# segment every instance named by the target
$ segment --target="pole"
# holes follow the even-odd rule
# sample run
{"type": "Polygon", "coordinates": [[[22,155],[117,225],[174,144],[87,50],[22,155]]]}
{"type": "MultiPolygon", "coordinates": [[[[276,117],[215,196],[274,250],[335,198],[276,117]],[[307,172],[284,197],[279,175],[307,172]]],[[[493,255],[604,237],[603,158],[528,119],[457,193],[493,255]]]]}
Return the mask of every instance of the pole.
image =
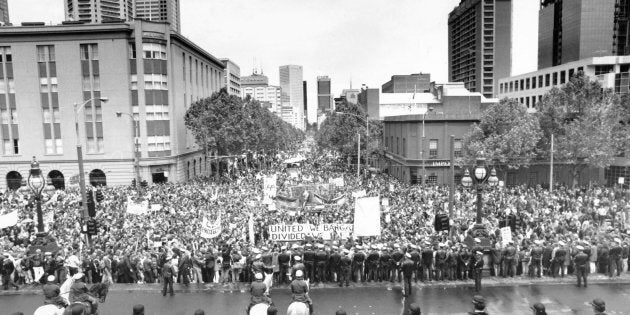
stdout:
{"type": "Polygon", "coordinates": [[[481,224],[482,208],[482,189],[480,184],[478,182],[477,187],[477,198],[476,202],[477,202],[476,224],[481,224]]]}
{"type": "Polygon", "coordinates": [[[550,163],[550,168],[549,183],[550,183],[549,187],[549,191],[552,192],[553,190],[553,174],[554,154],[554,136],[552,133],[551,138],[551,147],[550,158],[551,156],[550,163]]]}
{"type": "Polygon", "coordinates": [[[449,213],[449,217],[450,219],[453,215],[453,203],[455,187],[454,178],[454,135],[450,135],[450,161],[449,184],[449,208],[448,206],[449,213]]]}
{"type": "Polygon", "coordinates": [[[421,152],[422,173],[421,183],[421,187],[424,187],[425,177],[425,154],[424,150],[425,146],[425,118],[426,114],[423,114],[422,127],[422,131],[421,148],[420,152],[421,152]]]}
{"type": "Polygon", "coordinates": [[[41,202],[41,192],[38,192],[37,197],[36,195],[37,207],[37,227],[38,233],[44,233],[43,213],[42,211],[41,202]]]}
{"type": "Polygon", "coordinates": [[[82,147],[80,138],[78,118],[78,104],[74,103],[75,124],[76,140],[77,155],[79,167],[79,182],[82,202],[82,206],[83,210],[81,213],[81,217],[84,221],[87,217],[87,204],[85,182],[84,169],[82,151],[82,147]]]}
{"type": "Polygon", "coordinates": [[[139,139],[140,135],[139,128],[139,120],[134,119],[134,118],[135,117],[131,116],[133,123],[134,121],[135,131],[135,137],[134,141],[135,147],[134,151],[135,153],[134,164],[136,179],[136,187],[139,187],[141,179],[140,172],[140,162],[139,139]]]}
{"type": "Polygon", "coordinates": [[[357,178],[361,177],[360,176],[360,137],[360,133],[358,133],[357,148],[357,178]]]}
{"type": "Polygon", "coordinates": [[[369,116],[366,115],[366,150],[365,154],[366,162],[365,171],[367,172],[368,168],[369,170],[369,166],[368,162],[371,155],[369,151],[369,147],[370,143],[369,142],[370,138],[369,127],[369,116]]]}

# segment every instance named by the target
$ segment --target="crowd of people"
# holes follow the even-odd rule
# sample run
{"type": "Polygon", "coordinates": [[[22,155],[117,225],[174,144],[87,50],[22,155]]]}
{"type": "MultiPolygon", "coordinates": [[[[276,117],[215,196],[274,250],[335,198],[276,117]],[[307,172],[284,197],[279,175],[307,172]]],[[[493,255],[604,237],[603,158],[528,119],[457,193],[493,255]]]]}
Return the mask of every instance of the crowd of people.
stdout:
{"type": "Polygon", "coordinates": [[[288,284],[302,265],[305,278],[312,283],[331,282],[346,286],[351,282],[382,281],[449,281],[473,279],[483,267],[494,276],[561,277],[583,273],[599,273],[614,277],[628,271],[628,253],[630,246],[628,218],[630,203],[627,191],[594,185],[574,189],[558,186],[551,192],[540,187],[500,187],[484,191],[482,224],[489,233],[487,239],[474,236],[476,192],[458,188],[453,197],[453,212],[448,230],[434,231],[435,215],[448,213],[449,187],[408,185],[381,173],[367,173],[359,177],[352,174],[344,163],[327,152],[314,152],[296,169],[287,169],[282,156],[257,167],[234,168],[220,177],[200,177],[184,183],[168,183],[139,188],[128,186],[98,187],[105,198],[96,207],[97,234],[88,240],[78,219],[81,215],[79,189],[73,186],[45,196],[42,207],[47,220],[46,229],[61,248],[57,252],[28,251],[35,239],[36,221],[32,199],[28,192],[6,191],[0,195],[0,209],[5,213],[18,209],[20,221],[17,225],[0,230],[2,287],[42,283],[52,274],[59,284],[79,272],[85,274],[86,283],[162,283],[165,262],[172,266],[172,279],[181,284],[202,283],[232,284],[253,282],[258,271],[269,275],[274,285],[288,284]],[[388,200],[381,219],[382,235],[375,237],[353,237],[330,240],[307,238],[293,243],[270,240],[268,227],[273,224],[310,223],[353,223],[354,203],[353,193],[359,191],[388,200]],[[263,202],[263,178],[277,174],[278,195],[291,196],[294,186],[330,183],[332,179],[343,178],[343,184],[329,184],[329,198],[346,197],[347,203],[293,209],[270,209],[263,202]],[[213,238],[202,238],[200,228],[204,217],[220,220],[221,233],[213,238]],[[128,197],[147,200],[151,210],[143,214],[132,214],[127,211],[128,197]],[[511,238],[506,240],[501,227],[510,227],[511,238]],[[253,221],[253,234],[248,230],[253,221]]]}

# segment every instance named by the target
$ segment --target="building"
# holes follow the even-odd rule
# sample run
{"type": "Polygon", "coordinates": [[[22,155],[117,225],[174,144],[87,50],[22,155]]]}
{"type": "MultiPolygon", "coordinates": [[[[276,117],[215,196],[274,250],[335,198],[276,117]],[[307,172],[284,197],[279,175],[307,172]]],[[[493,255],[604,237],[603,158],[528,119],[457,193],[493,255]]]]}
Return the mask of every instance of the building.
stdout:
{"type": "Polygon", "coordinates": [[[65,19],[68,21],[81,21],[87,23],[101,23],[108,20],[114,20],[133,21],[135,16],[134,9],[135,5],[134,0],[65,0],[65,4],[64,8],[65,12],[65,19]]]}
{"type": "Polygon", "coordinates": [[[575,75],[579,72],[583,72],[587,76],[600,82],[604,88],[612,88],[616,93],[626,94],[630,92],[630,56],[607,56],[605,57],[593,57],[567,63],[516,76],[504,78],[499,80],[499,92],[498,96],[501,98],[512,98],[517,100],[522,104],[527,106],[530,111],[534,111],[538,102],[540,102],[545,94],[555,87],[560,87],[569,81],[571,77],[575,75]]]}
{"type": "MultiPolygon", "coordinates": [[[[86,177],[91,184],[128,185],[134,177],[134,118],[139,124],[140,175],[149,182],[183,181],[209,171],[207,160],[201,147],[197,145],[184,123],[184,116],[191,103],[211,95],[222,87],[224,64],[211,54],[178,33],[171,30],[168,24],[142,21],[129,23],[86,24],[0,28],[2,62],[0,66],[8,79],[0,81],[4,85],[0,93],[0,107],[2,122],[0,137],[3,141],[0,151],[0,177],[15,184],[29,175],[31,157],[36,156],[43,170],[49,177],[62,178],[65,185],[78,182],[78,169],[75,145],[79,143],[83,145],[86,177]],[[79,108],[79,138],[75,132],[73,104],[86,104],[79,108]],[[125,115],[117,118],[117,111],[125,115]],[[99,100],[106,97],[107,103],[99,100]]],[[[7,186],[4,180],[0,180],[0,191],[7,186]]]]}
{"type": "Polygon", "coordinates": [[[358,97],[360,93],[360,91],[361,90],[349,88],[351,89],[343,89],[341,93],[341,97],[345,99],[349,104],[355,104],[355,106],[358,102],[358,97]]]}
{"type": "MultiPolygon", "coordinates": [[[[381,100],[381,115],[384,119],[383,142],[386,160],[382,162],[381,168],[386,170],[393,176],[405,182],[413,184],[421,183],[423,176],[423,164],[425,183],[444,185],[449,183],[448,178],[450,163],[450,135],[455,135],[454,154],[456,158],[462,155],[462,140],[472,124],[480,120],[482,110],[490,104],[497,103],[498,99],[487,99],[480,93],[466,90],[463,83],[446,83],[437,86],[429,93],[417,93],[415,98],[412,98],[413,93],[402,94],[390,93],[383,93],[381,100]],[[394,107],[401,108],[395,111],[394,107]]],[[[458,168],[455,175],[457,181],[462,175],[462,171],[458,168]]]]}
{"type": "Polygon", "coordinates": [[[181,33],[180,12],[180,0],[135,0],[135,18],[157,22],[166,22],[170,24],[172,30],[181,33]]]}
{"type": "Polygon", "coordinates": [[[273,112],[280,116],[282,108],[282,97],[281,88],[277,86],[269,85],[267,76],[255,72],[250,76],[245,76],[241,78],[241,97],[244,98],[249,97],[260,102],[272,112],[273,112]]]}
{"type": "Polygon", "coordinates": [[[0,25],[6,25],[10,24],[9,12],[8,5],[8,0],[0,0],[0,25]]]}
{"type": "Polygon", "coordinates": [[[571,62],[594,57],[622,55],[630,55],[630,22],[629,18],[630,10],[630,1],[624,0],[543,0],[539,11],[538,62],[538,69],[543,69],[571,62]]]}
{"type": "Polygon", "coordinates": [[[422,93],[429,92],[430,86],[430,74],[418,73],[419,74],[401,75],[392,75],[391,80],[383,84],[381,89],[382,93],[411,93],[415,92],[422,93]]]}
{"type": "Polygon", "coordinates": [[[358,104],[362,107],[363,111],[367,113],[369,118],[375,119],[379,119],[379,115],[380,97],[379,89],[375,88],[369,88],[366,86],[364,84],[358,96],[358,104]]]}
{"type": "Polygon", "coordinates": [[[511,59],[512,41],[511,37],[512,27],[512,0],[461,0],[460,5],[450,12],[448,19],[448,44],[449,82],[464,82],[467,88],[472,92],[479,92],[489,99],[497,95],[498,79],[510,76],[512,63],[511,59]]]}
{"type": "Polygon", "coordinates": [[[235,95],[241,97],[242,93],[241,88],[240,67],[230,59],[221,59],[222,62],[224,62],[225,66],[224,86],[227,90],[230,95],[235,95]]]}
{"type": "Polygon", "coordinates": [[[263,74],[259,74],[255,71],[251,76],[245,76],[241,77],[241,88],[243,89],[248,87],[267,86],[269,85],[269,81],[268,77],[263,74]]]}
{"type": "Polygon", "coordinates": [[[304,98],[303,75],[303,70],[302,66],[296,65],[287,65],[279,67],[280,86],[282,91],[282,99],[283,107],[289,106],[294,107],[292,111],[293,115],[292,123],[297,129],[305,130],[304,119],[305,116],[304,111],[304,98]]]}
{"type": "Polygon", "coordinates": [[[317,76],[317,96],[318,104],[317,111],[318,115],[325,112],[332,110],[333,104],[333,99],[331,89],[331,79],[327,76],[317,76]]]}

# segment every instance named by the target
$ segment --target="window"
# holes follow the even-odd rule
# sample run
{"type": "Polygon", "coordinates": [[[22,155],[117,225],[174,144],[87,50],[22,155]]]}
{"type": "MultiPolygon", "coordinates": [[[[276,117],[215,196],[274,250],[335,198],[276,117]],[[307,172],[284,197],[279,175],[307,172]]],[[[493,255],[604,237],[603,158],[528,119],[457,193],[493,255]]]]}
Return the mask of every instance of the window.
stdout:
{"type": "Polygon", "coordinates": [[[555,72],[553,74],[553,86],[554,86],[558,84],[558,74],[559,73],[555,72]]]}
{"type": "Polygon", "coordinates": [[[402,143],[403,149],[402,147],[403,151],[402,149],[403,153],[403,156],[406,157],[406,138],[403,138],[402,143]]]}
{"type": "Polygon", "coordinates": [[[545,77],[545,87],[549,87],[550,85],[550,74],[546,74],[545,77]]]}
{"type": "Polygon", "coordinates": [[[437,183],[437,175],[434,173],[433,173],[427,177],[426,184],[431,184],[436,185],[437,183]]]}
{"type": "Polygon", "coordinates": [[[560,74],[560,84],[565,84],[566,82],[566,71],[561,71],[560,74]]]}
{"type": "Polygon", "coordinates": [[[536,89],[537,87],[536,83],[537,85],[536,77],[533,77],[531,78],[532,82],[532,89],[536,89]]]}
{"type": "Polygon", "coordinates": [[[98,44],[81,44],[80,46],[80,50],[81,60],[99,60],[98,48],[98,44]]]}
{"type": "Polygon", "coordinates": [[[454,142],[454,156],[455,158],[459,158],[463,157],[462,146],[462,140],[460,139],[455,139],[454,142]]]}
{"type": "Polygon", "coordinates": [[[157,59],[166,60],[167,58],[166,49],[166,45],[162,44],[154,43],[143,43],[143,51],[144,59],[157,59]]]}
{"type": "Polygon", "coordinates": [[[156,90],[168,90],[168,82],[167,77],[166,75],[156,74],[146,74],[144,75],[145,85],[145,89],[156,90]]]}
{"type": "Polygon", "coordinates": [[[437,158],[438,152],[438,140],[436,139],[431,139],[429,142],[429,154],[430,158],[437,158]]]}
{"type": "Polygon", "coordinates": [[[166,135],[167,136],[153,136],[147,137],[148,149],[148,151],[154,152],[157,151],[167,151],[171,149],[170,146],[170,136],[166,135]]]}
{"type": "Polygon", "coordinates": [[[88,137],[87,140],[87,153],[93,153],[91,154],[100,153],[104,153],[104,142],[102,137],[95,137],[97,138],[92,137],[88,137]]]}
{"type": "Polygon", "coordinates": [[[529,90],[530,88],[530,78],[527,78],[526,81],[526,85],[525,89],[529,90]]]}
{"type": "Polygon", "coordinates": [[[136,59],[137,55],[136,51],[136,47],[135,43],[129,43],[129,49],[130,59],[136,59]]]}
{"type": "Polygon", "coordinates": [[[399,148],[399,139],[400,138],[396,137],[396,154],[399,154],[400,153],[399,148]]]}
{"type": "Polygon", "coordinates": [[[607,74],[608,73],[614,72],[614,66],[612,65],[597,65],[599,66],[595,66],[595,75],[607,74]]]}
{"type": "Polygon", "coordinates": [[[169,118],[169,109],[168,105],[147,105],[146,108],[146,112],[147,116],[146,120],[168,120],[169,118]]]}

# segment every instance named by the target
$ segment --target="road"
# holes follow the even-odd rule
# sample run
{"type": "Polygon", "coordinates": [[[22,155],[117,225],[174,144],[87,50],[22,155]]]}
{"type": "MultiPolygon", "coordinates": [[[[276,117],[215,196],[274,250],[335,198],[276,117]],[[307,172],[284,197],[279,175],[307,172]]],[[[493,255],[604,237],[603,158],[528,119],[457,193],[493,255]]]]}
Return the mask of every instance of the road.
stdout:
{"type": "MultiPolygon", "coordinates": [[[[465,314],[471,310],[471,300],[474,293],[470,286],[452,287],[427,287],[415,288],[411,297],[403,298],[400,287],[361,287],[312,289],[311,296],[315,303],[315,315],[334,314],[338,308],[343,308],[350,314],[403,314],[403,309],[413,302],[420,303],[423,314],[465,314]]],[[[549,314],[592,314],[592,308],[587,302],[598,296],[606,301],[608,314],[630,314],[630,284],[592,284],[586,289],[564,284],[498,286],[485,288],[482,293],[487,301],[489,314],[531,314],[529,306],[537,302],[545,304],[549,314]]],[[[145,315],[189,315],[199,308],[204,309],[207,314],[243,314],[248,304],[249,294],[238,291],[200,290],[194,289],[186,292],[180,288],[174,297],[162,297],[157,286],[147,287],[131,286],[127,289],[118,285],[109,292],[106,302],[99,307],[103,315],[131,314],[132,306],[139,303],[145,305],[145,315]]],[[[9,314],[18,310],[30,315],[42,303],[43,297],[37,294],[9,294],[0,296],[0,314],[9,314]]],[[[272,292],[272,297],[281,314],[286,314],[286,309],[290,301],[290,294],[287,289],[277,289],[272,292]]]]}

